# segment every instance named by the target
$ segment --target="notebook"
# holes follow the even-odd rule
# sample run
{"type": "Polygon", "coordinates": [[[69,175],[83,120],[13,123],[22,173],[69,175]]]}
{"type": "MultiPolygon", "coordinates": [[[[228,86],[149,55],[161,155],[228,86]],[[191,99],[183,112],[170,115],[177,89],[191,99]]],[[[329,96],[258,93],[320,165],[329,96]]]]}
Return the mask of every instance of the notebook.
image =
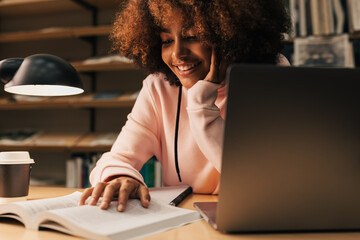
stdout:
{"type": "Polygon", "coordinates": [[[217,203],[195,203],[194,205],[213,227],[224,232],[261,232],[351,230],[360,229],[360,69],[338,69],[245,65],[233,65],[228,72],[228,96],[219,197],[217,203]]]}

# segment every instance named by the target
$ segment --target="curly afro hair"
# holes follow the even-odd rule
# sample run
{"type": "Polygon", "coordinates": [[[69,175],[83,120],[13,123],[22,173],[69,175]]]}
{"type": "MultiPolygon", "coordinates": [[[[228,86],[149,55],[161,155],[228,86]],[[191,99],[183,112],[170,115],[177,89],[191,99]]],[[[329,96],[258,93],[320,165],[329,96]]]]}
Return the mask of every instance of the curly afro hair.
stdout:
{"type": "Polygon", "coordinates": [[[244,63],[266,63],[275,64],[284,46],[284,33],[288,33],[290,29],[290,19],[283,0],[128,0],[123,3],[115,17],[113,30],[109,38],[113,41],[113,50],[117,51],[122,55],[133,60],[135,64],[151,73],[164,72],[171,84],[180,85],[179,81],[163,61],[161,57],[161,41],[160,36],[161,26],[169,20],[169,15],[175,9],[180,10],[184,16],[183,23],[184,27],[194,29],[199,39],[205,44],[215,47],[216,52],[222,60],[231,63],[237,62],[244,63]]]}

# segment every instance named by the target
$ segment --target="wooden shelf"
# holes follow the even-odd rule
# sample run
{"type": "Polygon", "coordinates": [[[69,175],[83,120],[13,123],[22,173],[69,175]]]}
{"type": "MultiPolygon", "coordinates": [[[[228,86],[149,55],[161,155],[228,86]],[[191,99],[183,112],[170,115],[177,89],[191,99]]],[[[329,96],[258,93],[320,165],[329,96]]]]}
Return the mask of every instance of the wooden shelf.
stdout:
{"type": "Polygon", "coordinates": [[[45,134],[41,134],[37,137],[35,137],[33,141],[25,147],[31,147],[31,150],[37,150],[58,151],[62,151],[71,150],[71,148],[77,144],[85,134],[86,133],[43,133],[45,134]]]}
{"type": "MultiPolygon", "coordinates": [[[[349,34],[349,39],[352,40],[360,40],[360,33],[353,33],[349,34]]],[[[285,43],[289,43],[293,44],[295,39],[293,38],[289,38],[291,39],[287,39],[286,38],[285,43]]]]}
{"type": "Polygon", "coordinates": [[[24,144],[19,143],[13,144],[0,144],[0,151],[17,151],[21,150],[26,151],[44,151],[42,150],[51,151],[65,151],[69,150],[80,141],[80,140],[86,133],[44,133],[36,136],[29,141],[24,144]]]}
{"type": "Polygon", "coordinates": [[[350,34],[350,39],[355,40],[360,40],[360,33],[352,33],[354,34],[350,34]]]}
{"type": "Polygon", "coordinates": [[[102,152],[109,151],[112,145],[116,138],[118,133],[44,133],[40,134],[23,144],[22,143],[8,144],[0,144],[0,151],[58,151],[81,152],[102,152]],[[100,140],[105,137],[107,141],[102,141],[100,140]]]}
{"type": "MultiPolygon", "coordinates": [[[[5,17],[9,17],[29,15],[44,14],[48,14],[60,12],[84,10],[85,8],[78,4],[74,1],[70,0],[12,0],[0,1],[0,16],[5,17]]],[[[89,3],[95,7],[100,8],[116,8],[118,1],[116,0],[85,0],[89,3]]]]}
{"type": "Polygon", "coordinates": [[[128,107],[132,107],[134,104],[136,99],[132,96],[133,92],[128,94],[124,94],[118,97],[110,99],[103,99],[93,100],[94,94],[89,94],[76,96],[60,97],[45,97],[41,99],[32,101],[26,100],[21,100],[15,101],[8,98],[0,98],[0,110],[8,110],[31,109],[47,109],[70,108],[105,108],[128,107]]]}
{"type": "Polygon", "coordinates": [[[103,152],[108,151],[110,150],[112,145],[115,141],[118,135],[118,133],[87,133],[87,134],[83,136],[71,150],[74,152],[103,152]]]}
{"type": "Polygon", "coordinates": [[[78,38],[83,37],[108,35],[113,27],[109,25],[109,26],[105,25],[107,26],[87,27],[65,28],[52,28],[44,29],[33,31],[26,31],[18,32],[4,33],[0,34],[0,42],[16,42],[25,41],[40,40],[44,40],[64,38],[78,38]]]}
{"type": "Polygon", "coordinates": [[[123,94],[118,97],[110,99],[100,99],[94,100],[94,94],[91,94],[85,95],[74,101],[74,98],[71,102],[71,106],[75,108],[106,108],[127,107],[131,107],[134,105],[136,98],[132,95],[135,93],[129,93],[127,94],[123,94]]]}
{"type": "Polygon", "coordinates": [[[57,12],[63,12],[68,11],[79,10],[84,9],[79,5],[70,0],[13,0],[9,1],[0,1],[0,16],[7,16],[5,17],[13,16],[26,15],[45,14],[49,14],[57,12]]]}
{"type": "Polygon", "coordinates": [[[89,64],[82,61],[83,62],[71,62],[71,63],[77,71],[82,72],[86,72],[105,71],[124,70],[130,70],[139,69],[135,64],[131,63],[118,62],[100,63],[92,64],[94,63],[89,64]]]}

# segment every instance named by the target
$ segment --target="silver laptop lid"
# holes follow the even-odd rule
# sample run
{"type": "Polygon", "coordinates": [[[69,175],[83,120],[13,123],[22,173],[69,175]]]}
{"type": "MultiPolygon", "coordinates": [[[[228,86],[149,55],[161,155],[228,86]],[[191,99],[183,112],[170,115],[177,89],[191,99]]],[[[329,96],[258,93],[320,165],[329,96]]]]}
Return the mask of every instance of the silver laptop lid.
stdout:
{"type": "Polygon", "coordinates": [[[216,222],[220,231],[258,231],[327,230],[360,229],[360,71],[352,69],[328,69],[240,65],[234,65],[228,73],[229,82],[227,110],[220,191],[216,222]]]}

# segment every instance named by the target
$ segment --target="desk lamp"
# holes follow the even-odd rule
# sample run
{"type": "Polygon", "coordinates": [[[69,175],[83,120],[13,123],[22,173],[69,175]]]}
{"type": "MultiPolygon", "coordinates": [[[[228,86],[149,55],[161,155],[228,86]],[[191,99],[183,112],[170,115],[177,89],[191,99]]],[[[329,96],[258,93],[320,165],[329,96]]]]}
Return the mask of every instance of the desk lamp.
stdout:
{"type": "Polygon", "coordinates": [[[23,59],[21,58],[11,58],[0,61],[0,81],[5,83],[4,90],[10,93],[25,95],[40,96],[63,96],[79,94],[83,92],[81,79],[78,73],[70,63],[56,56],[47,54],[34,54],[23,59]]]}

